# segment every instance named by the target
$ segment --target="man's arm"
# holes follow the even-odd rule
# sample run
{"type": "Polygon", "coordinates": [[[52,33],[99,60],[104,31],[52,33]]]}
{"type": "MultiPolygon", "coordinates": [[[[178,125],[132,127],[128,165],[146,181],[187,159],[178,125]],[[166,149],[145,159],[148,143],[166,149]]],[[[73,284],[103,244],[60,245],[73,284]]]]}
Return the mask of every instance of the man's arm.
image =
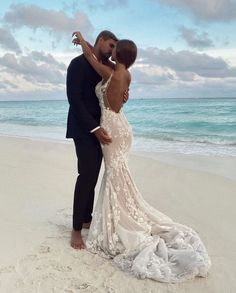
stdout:
{"type": "Polygon", "coordinates": [[[73,60],[72,61],[69,66],[67,72],[67,94],[69,103],[72,107],[72,111],[74,111],[74,115],[75,115],[79,124],[83,127],[86,132],[89,132],[98,126],[99,126],[95,119],[89,113],[84,105],[83,99],[84,91],[83,91],[85,79],[85,69],[83,63],[78,60],[77,61],[73,60]]]}

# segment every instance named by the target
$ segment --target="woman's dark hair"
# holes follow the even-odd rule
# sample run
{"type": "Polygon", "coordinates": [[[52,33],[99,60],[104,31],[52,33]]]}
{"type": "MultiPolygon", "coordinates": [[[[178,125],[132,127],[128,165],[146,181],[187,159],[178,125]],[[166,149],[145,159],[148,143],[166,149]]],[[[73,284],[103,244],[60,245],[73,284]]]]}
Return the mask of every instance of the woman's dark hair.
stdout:
{"type": "Polygon", "coordinates": [[[119,63],[124,64],[126,68],[129,68],[134,62],[136,58],[137,54],[137,47],[133,41],[125,39],[124,39],[117,41],[116,50],[116,58],[119,63]]]}
{"type": "Polygon", "coordinates": [[[103,30],[105,31],[100,32],[96,39],[95,44],[96,45],[98,41],[101,37],[105,40],[111,39],[117,42],[118,40],[118,38],[111,32],[107,30],[103,30]]]}

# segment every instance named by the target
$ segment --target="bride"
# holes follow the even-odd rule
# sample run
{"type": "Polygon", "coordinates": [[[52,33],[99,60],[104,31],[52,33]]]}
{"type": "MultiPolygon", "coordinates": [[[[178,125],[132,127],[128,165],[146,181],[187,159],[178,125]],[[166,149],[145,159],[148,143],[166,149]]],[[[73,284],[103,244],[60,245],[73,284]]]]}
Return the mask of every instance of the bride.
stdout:
{"type": "Polygon", "coordinates": [[[87,250],[112,259],[119,268],[132,274],[139,278],[149,278],[163,282],[181,282],[198,276],[205,277],[209,270],[211,263],[204,245],[196,232],[192,229],[184,225],[175,222],[167,216],[152,207],[143,199],[136,186],[128,168],[128,158],[132,137],[132,130],[122,110],[123,100],[123,94],[129,87],[131,76],[128,69],[135,61],[137,53],[136,45],[131,40],[119,40],[112,53],[112,57],[115,62],[115,70],[98,62],[95,56],[80,32],[74,32],[74,44],[82,46],[83,52],[88,61],[103,79],[96,85],[96,93],[98,97],[101,109],[101,126],[106,129],[113,142],[108,145],[102,145],[105,166],[105,170],[97,202],[95,208],[86,244],[87,250]]]}

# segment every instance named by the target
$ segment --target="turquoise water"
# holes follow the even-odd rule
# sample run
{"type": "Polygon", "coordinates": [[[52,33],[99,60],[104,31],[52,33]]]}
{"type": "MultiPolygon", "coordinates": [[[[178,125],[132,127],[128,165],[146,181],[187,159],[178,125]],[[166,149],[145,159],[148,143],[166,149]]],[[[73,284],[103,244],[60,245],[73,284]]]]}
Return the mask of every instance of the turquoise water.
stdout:
{"type": "MultiPolygon", "coordinates": [[[[231,98],[217,99],[204,99],[197,98],[193,99],[130,99],[128,103],[124,106],[124,111],[133,129],[134,138],[133,143],[133,150],[141,151],[162,152],[168,151],[181,153],[198,154],[227,155],[236,156],[236,99],[231,98]]],[[[18,102],[0,102],[0,134],[45,139],[65,140],[66,123],[68,107],[67,101],[20,101],[18,102]]]]}

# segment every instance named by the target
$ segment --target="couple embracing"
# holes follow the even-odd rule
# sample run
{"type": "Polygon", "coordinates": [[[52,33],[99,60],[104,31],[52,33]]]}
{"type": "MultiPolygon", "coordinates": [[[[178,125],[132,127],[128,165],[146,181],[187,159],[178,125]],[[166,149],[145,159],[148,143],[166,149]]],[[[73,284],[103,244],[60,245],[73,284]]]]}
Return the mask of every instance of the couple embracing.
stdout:
{"type": "Polygon", "coordinates": [[[137,53],[137,47],[133,41],[124,39],[119,41],[111,31],[102,31],[98,36],[93,47],[85,40],[80,32],[74,32],[74,44],[82,46],[83,54],[72,60],[67,70],[67,92],[69,107],[66,138],[73,138],[78,162],[78,175],[74,192],[73,215],[73,228],[71,238],[71,246],[76,249],[81,249],[85,248],[104,257],[111,258],[119,268],[130,273],[139,278],[150,278],[158,281],[171,283],[180,282],[199,276],[206,276],[211,264],[207,251],[198,234],[191,228],[175,222],[167,216],[155,209],[147,203],[139,192],[130,173],[128,166],[128,159],[132,138],[132,130],[123,112],[122,108],[128,97],[128,90],[132,79],[128,69],[135,61],[137,53]],[[101,165],[103,157],[105,169],[96,205],[93,210],[94,193],[101,165]],[[82,228],[89,228],[89,233],[85,242],[82,237],[81,232],[82,228]],[[110,61],[111,55],[114,63],[110,61]]]}

